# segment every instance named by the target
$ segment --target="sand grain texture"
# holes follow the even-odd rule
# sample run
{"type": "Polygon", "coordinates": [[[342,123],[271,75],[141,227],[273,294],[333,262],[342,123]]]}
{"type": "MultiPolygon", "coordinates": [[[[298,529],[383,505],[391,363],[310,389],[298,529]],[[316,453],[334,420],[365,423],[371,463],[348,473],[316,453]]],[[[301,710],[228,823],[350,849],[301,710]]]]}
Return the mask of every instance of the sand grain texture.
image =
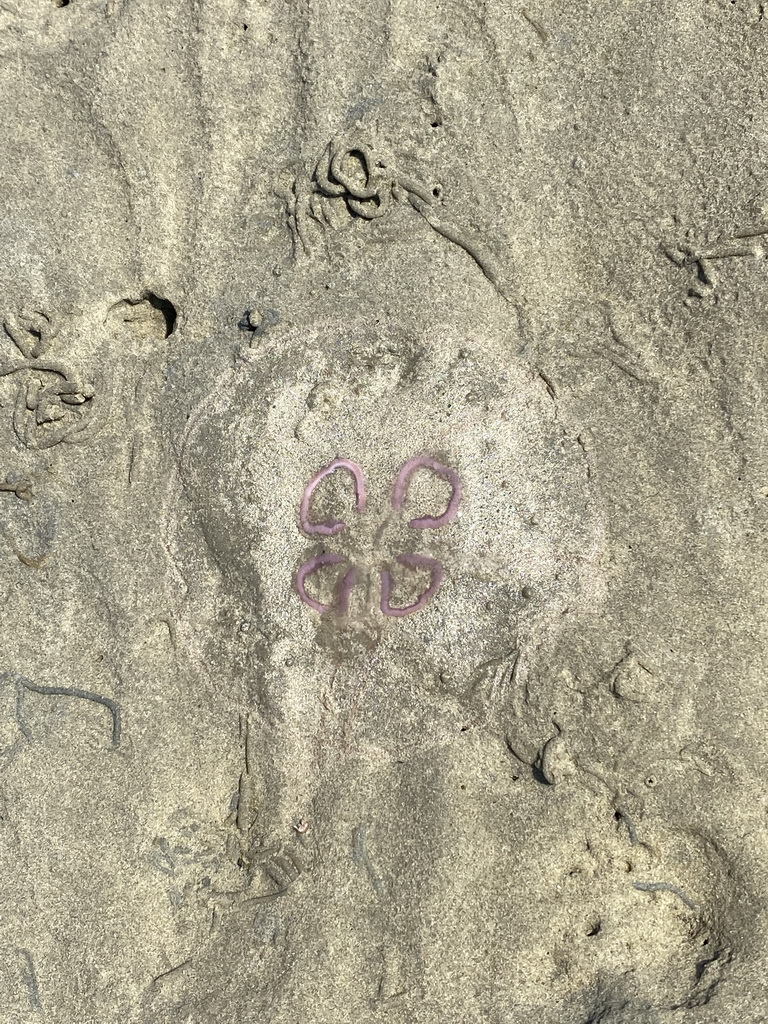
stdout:
{"type": "Polygon", "coordinates": [[[768,484],[768,127],[764,91],[768,14],[752,0],[621,0],[617,3],[370,0],[0,0],[0,922],[0,1024],[262,1024],[524,1024],[759,1024],[768,1018],[766,631],[768,484]]]}

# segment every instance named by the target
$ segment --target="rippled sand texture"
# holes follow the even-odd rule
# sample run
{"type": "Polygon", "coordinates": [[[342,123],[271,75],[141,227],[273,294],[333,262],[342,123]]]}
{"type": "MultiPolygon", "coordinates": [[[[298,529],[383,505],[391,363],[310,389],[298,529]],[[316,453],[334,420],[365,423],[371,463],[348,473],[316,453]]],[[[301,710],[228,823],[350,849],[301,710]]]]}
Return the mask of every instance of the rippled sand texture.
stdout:
{"type": "Polygon", "coordinates": [[[0,0],[0,872],[0,1024],[294,1024],[762,1024],[768,1017],[766,636],[768,452],[768,144],[764,87],[768,14],[753,0],[510,4],[497,0],[295,0],[0,0]]]}

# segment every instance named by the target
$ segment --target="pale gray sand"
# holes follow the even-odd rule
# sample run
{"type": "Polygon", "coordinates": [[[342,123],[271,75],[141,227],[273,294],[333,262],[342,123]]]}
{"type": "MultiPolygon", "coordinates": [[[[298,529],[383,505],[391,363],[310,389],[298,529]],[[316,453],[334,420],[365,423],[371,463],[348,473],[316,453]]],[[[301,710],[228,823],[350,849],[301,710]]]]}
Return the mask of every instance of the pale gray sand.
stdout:
{"type": "Polygon", "coordinates": [[[764,92],[768,23],[762,4],[737,0],[516,5],[487,1],[333,3],[268,0],[0,0],[0,323],[0,866],[0,1024],[391,1022],[395,1024],[760,1024],[767,1018],[765,593],[768,177],[764,92]]]}

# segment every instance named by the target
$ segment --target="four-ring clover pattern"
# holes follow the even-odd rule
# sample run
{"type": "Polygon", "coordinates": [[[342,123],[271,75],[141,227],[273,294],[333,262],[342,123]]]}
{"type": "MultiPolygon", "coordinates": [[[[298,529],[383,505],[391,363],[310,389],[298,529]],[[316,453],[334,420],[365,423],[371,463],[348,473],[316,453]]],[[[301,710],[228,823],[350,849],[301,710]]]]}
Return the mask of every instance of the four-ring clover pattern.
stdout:
{"type": "MultiPolygon", "coordinates": [[[[397,474],[391,493],[391,505],[395,512],[401,512],[405,504],[412,475],[419,470],[426,470],[445,480],[451,488],[451,494],[445,509],[439,516],[422,515],[410,520],[407,525],[412,530],[439,529],[455,520],[462,493],[460,480],[457,471],[428,455],[420,455],[407,460],[397,474]]],[[[312,521],[310,509],[313,494],[323,479],[338,471],[350,473],[354,481],[356,513],[362,513],[366,505],[367,495],[364,475],[360,466],[347,458],[338,458],[317,472],[307,483],[300,502],[299,515],[300,528],[308,536],[332,537],[346,529],[347,523],[333,518],[318,522],[312,521]]],[[[307,578],[325,567],[348,563],[348,558],[340,554],[328,552],[313,556],[302,564],[296,575],[296,589],[302,601],[317,612],[324,613],[334,611],[339,614],[347,614],[352,592],[358,580],[358,568],[352,563],[339,579],[332,603],[323,603],[310,595],[306,588],[307,578]]],[[[444,578],[443,564],[438,560],[426,555],[401,553],[395,560],[407,569],[427,569],[430,573],[430,583],[412,604],[401,607],[392,605],[393,575],[385,568],[380,570],[380,610],[387,617],[404,617],[420,610],[432,600],[444,578]]]]}

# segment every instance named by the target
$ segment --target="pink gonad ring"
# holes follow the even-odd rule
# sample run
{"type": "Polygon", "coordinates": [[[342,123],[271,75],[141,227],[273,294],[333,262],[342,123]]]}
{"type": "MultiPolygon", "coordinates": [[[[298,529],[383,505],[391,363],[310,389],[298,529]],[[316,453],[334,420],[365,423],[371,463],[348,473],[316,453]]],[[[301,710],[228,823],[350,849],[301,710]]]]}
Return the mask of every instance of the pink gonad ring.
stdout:
{"type": "Polygon", "coordinates": [[[345,529],[346,525],[343,521],[331,519],[320,523],[314,523],[310,521],[309,514],[310,505],[313,494],[319,483],[326,477],[340,469],[345,470],[352,474],[355,484],[356,511],[363,512],[366,502],[366,494],[364,478],[362,471],[358,465],[350,460],[339,458],[320,470],[311,479],[304,490],[300,506],[300,524],[303,531],[308,534],[318,534],[326,536],[334,535],[345,529]]]}
{"type": "Polygon", "coordinates": [[[439,517],[423,516],[409,520],[408,527],[416,529],[432,529],[441,527],[453,521],[456,515],[462,492],[460,480],[456,471],[428,456],[418,456],[407,461],[399,471],[394,486],[392,496],[392,506],[397,511],[401,511],[405,503],[412,474],[420,469],[427,469],[446,480],[452,488],[451,498],[444,512],[439,517]]]}
{"type": "MultiPolygon", "coordinates": [[[[456,517],[462,493],[458,472],[429,456],[421,455],[408,460],[397,473],[391,497],[392,508],[399,513],[405,506],[412,474],[420,470],[427,470],[444,479],[451,486],[451,495],[444,512],[437,516],[424,515],[411,519],[407,527],[414,529],[437,529],[451,523],[456,517]]],[[[332,603],[324,603],[311,596],[306,589],[307,578],[328,566],[338,566],[349,561],[343,555],[325,552],[315,555],[301,565],[296,576],[296,589],[302,601],[318,613],[348,614],[352,592],[358,579],[358,570],[353,564],[338,578],[332,603]]],[[[364,512],[366,502],[365,480],[360,466],[348,459],[338,458],[314,474],[305,488],[300,503],[299,518],[301,530],[308,535],[332,536],[344,530],[347,524],[335,518],[314,523],[310,517],[310,506],[315,490],[322,480],[340,469],[351,474],[354,480],[356,513],[364,512]]],[[[405,617],[424,608],[433,599],[444,579],[443,563],[434,558],[418,554],[399,554],[396,559],[398,564],[412,570],[429,569],[430,583],[412,604],[399,607],[391,602],[394,583],[391,572],[386,568],[380,571],[381,593],[379,608],[383,615],[396,618],[405,617]]]]}
{"type": "Polygon", "coordinates": [[[427,589],[412,604],[402,607],[393,607],[390,601],[393,583],[391,574],[386,570],[381,570],[381,596],[380,609],[384,615],[391,617],[404,617],[420,610],[425,607],[434,596],[443,580],[444,572],[442,564],[435,559],[417,554],[402,554],[397,557],[397,562],[411,568],[429,568],[431,572],[431,580],[427,589]]]}
{"type": "Polygon", "coordinates": [[[308,577],[325,566],[343,563],[347,560],[339,555],[329,553],[315,556],[303,564],[298,571],[296,581],[296,587],[300,597],[308,606],[321,613],[325,613],[334,610],[344,615],[348,610],[351,592],[356,582],[357,571],[353,566],[341,577],[336,589],[336,600],[331,604],[321,603],[306,592],[305,582],[308,577]]]}

